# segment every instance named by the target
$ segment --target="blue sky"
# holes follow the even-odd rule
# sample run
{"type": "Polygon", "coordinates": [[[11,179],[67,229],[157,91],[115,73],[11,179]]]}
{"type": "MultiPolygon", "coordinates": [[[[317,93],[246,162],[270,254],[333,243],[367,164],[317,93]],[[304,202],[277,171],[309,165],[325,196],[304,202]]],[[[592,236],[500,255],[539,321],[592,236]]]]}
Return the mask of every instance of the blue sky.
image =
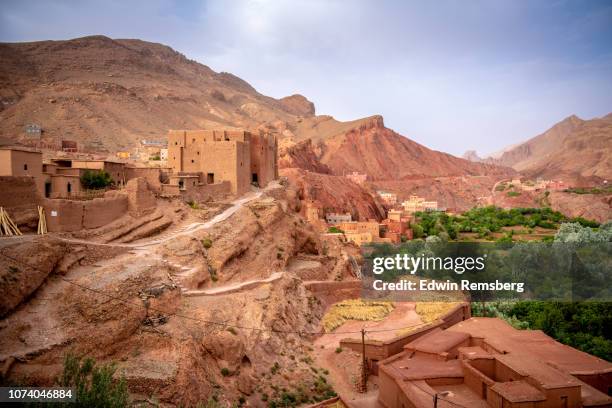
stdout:
{"type": "Polygon", "coordinates": [[[570,114],[591,118],[612,112],[612,1],[475,0],[435,1],[320,1],[316,0],[184,1],[158,0],[54,1],[4,0],[0,5],[0,42],[74,38],[86,35],[101,34],[114,38],[137,38],[166,44],[217,71],[228,71],[246,80],[262,93],[276,98],[299,92],[314,102],[319,114],[329,114],[341,120],[348,120],[381,113],[388,127],[429,147],[459,155],[469,148],[486,154],[536,135],[570,114]]]}

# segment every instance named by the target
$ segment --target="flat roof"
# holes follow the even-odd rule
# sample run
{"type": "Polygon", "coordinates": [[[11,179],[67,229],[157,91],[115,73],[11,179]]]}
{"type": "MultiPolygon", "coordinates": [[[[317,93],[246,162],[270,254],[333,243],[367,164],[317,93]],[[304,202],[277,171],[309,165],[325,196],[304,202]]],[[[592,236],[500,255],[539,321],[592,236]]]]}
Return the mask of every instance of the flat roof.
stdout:
{"type": "Polygon", "coordinates": [[[499,394],[509,401],[514,402],[544,401],[546,398],[544,394],[534,387],[524,381],[520,380],[518,381],[513,381],[501,383],[496,383],[490,388],[499,394]]]}
{"type": "Polygon", "coordinates": [[[483,338],[490,345],[501,352],[520,354],[529,354],[541,361],[571,374],[588,374],[606,372],[612,372],[612,363],[558,342],[539,330],[517,330],[501,319],[477,317],[466,320],[450,327],[447,331],[469,333],[472,337],[483,338]]]}
{"type": "Polygon", "coordinates": [[[42,152],[34,148],[30,148],[21,146],[0,146],[0,150],[4,150],[17,151],[32,153],[42,154],[42,152]]]}
{"type": "Polygon", "coordinates": [[[407,345],[406,344],[405,349],[410,350],[414,350],[427,353],[438,354],[446,352],[450,350],[465,341],[470,339],[470,335],[468,333],[458,332],[448,332],[440,329],[436,329],[420,337],[407,345]]]}

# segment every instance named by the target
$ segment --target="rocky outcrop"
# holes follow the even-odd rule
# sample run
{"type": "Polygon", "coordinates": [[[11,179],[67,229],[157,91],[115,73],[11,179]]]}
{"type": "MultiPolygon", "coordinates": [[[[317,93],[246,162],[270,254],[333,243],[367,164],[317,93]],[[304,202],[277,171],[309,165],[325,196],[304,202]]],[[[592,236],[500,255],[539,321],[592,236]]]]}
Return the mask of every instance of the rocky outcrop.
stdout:
{"type": "Polygon", "coordinates": [[[47,241],[42,237],[33,240],[24,242],[16,242],[12,245],[0,247],[0,293],[4,294],[0,298],[0,317],[5,316],[26,299],[40,286],[55,269],[67,252],[66,246],[59,241],[47,241]]]}
{"type": "MultiPolygon", "coordinates": [[[[281,175],[287,177],[297,191],[302,202],[313,202],[325,212],[350,212],[355,220],[364,220],[373,219],[382,220],[385,215],[383,207],[370,192],[361,186],[347,181],[346,177],[311,172],[300,169],[282,169],[281,175]]],[[[319,215],[323,217],[323,213],[319,215]]]]}
{"type": "Polygon", "coordinates": [[[298,94],[293,95],[282,98],[279,100],[283,108],[289,112],[295,115],[302,116],[313,116],[315,113],[315,107],[313,103],[303,96],[298,94]]]}

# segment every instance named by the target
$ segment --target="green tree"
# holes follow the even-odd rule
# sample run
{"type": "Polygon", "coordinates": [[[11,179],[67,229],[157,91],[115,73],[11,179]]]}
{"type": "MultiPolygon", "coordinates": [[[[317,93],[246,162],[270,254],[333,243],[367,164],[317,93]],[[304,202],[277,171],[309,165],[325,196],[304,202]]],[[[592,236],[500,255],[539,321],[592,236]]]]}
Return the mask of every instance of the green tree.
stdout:
{"type": "Polygon", "coordinates": [[[111,408],[118,408],[127,407],[129,402],[129,395],[126,381],[124,377],[119,378],[118,380],[113,378],[116,368],[113,364],[109,364],[101,366],[97,366],[95,361],[91,358],[82,358],[69,354],[65,357],[63,374],[59,381],[59,385],[63,387],[74,387],[76,390],[76,407],[111,408]]]}
{"type": "Polygon", "coordinates": [[[89,189],[102,189],[107,187],[111,185],[113,181],[109,173],[104,170],[94,171],[90,170],[86,170],[81,177],[81,183],[84,188],[89,189]]]}

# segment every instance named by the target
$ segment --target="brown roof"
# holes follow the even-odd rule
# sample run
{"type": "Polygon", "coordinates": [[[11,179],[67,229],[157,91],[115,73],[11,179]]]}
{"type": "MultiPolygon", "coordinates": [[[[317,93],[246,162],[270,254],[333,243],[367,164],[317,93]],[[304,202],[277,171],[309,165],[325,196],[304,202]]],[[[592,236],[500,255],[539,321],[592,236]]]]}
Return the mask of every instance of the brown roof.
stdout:
{"type": "Polygon", "coordinates": [[[546,399],[544,394],[534,387],[523,381],[510,381],[512,382],[496,383],[490,388],[508,400],[513,402],[542,401],[546,399]]]}

